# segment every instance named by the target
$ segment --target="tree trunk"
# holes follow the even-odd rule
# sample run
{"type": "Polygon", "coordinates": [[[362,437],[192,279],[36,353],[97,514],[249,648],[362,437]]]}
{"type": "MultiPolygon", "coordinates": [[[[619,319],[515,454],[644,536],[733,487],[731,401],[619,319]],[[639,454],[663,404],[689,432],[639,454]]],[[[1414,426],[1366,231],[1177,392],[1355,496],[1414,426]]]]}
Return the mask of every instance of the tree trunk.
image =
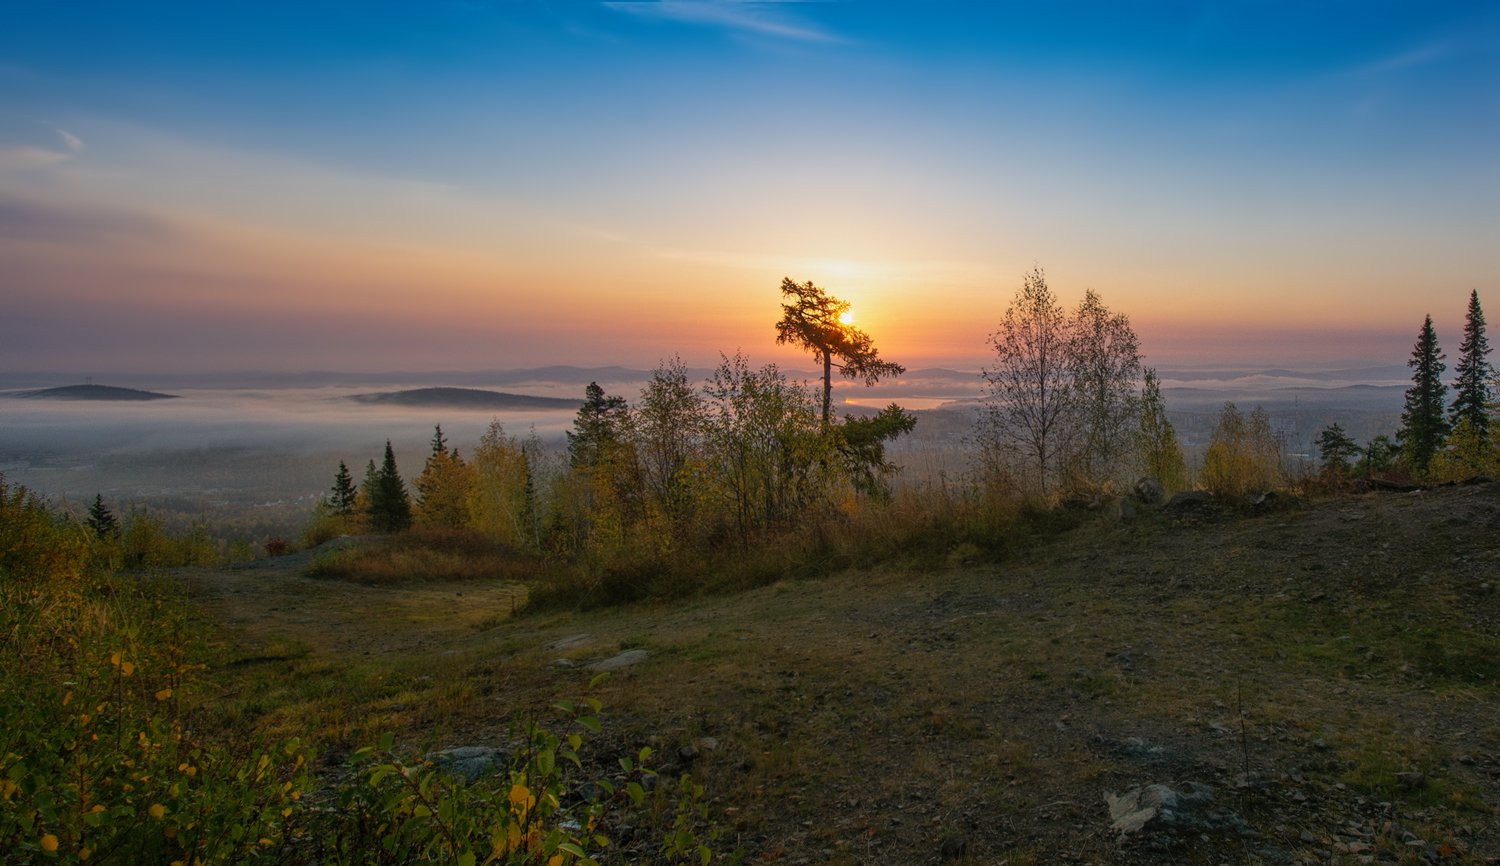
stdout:
{"type": "Polygon", "coordinates": [[[826,428],[830,422],[831,384],[831,355],[826,349],[823,353],[823,384],[822,417],[823,424],[826,428]]]}

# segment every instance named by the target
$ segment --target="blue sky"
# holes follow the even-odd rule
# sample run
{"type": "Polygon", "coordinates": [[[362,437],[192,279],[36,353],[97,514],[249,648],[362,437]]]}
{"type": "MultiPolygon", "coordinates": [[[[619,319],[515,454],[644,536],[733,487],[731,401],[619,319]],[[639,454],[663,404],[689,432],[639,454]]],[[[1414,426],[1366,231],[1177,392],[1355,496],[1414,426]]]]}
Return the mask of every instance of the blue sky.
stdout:
{"type": "Polygon", "coordinates": [[[1066,302],[1091,287],[1133,317],[1149,356],[1163,363],[1399,361],[1428,311],[1454,344],[1468,291],[1495,288],[1500,258],[1500,8],[1492,4],[1220,3],[1058,4],[567,2],[304,4],[10,4],[0,36],[0,276],[14,312],[0,326],[0,366],[43,370],[112,362],[129,366],[465,368],[572,363],[647,363],[675,351],[696,362],[736,347],[768,360],[780,276],[814,280],[842,295],[892,357],[974,367],[1024,269],[1041,264],[1066,302]]]}

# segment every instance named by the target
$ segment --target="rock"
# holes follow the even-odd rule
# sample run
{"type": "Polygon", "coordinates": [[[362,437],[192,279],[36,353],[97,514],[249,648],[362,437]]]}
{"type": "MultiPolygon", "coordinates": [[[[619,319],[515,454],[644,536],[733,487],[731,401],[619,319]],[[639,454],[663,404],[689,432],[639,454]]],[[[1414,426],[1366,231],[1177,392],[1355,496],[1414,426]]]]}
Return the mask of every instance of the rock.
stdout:
{"type": "Polygon", "coordinates": [[[678,750],[679,757],[685,761],[690,761],[698,757],[699,751],[694,745],[685,745],[678,750]]]}
{"type": "Polygon", "coordinates": [[[1421,488],[1416,485],[1395,482],[1379,478],[1372,478],[1367,480],[1368,485],[1375,490],[1390,492],[1399,492],[1404,493],[1417,491],[1421,488]]]}
{"type": "Polygon", "coordinates": [[[1137,498],[1143,503],[1149,505],[1158,505],[1166,498],[1166,491],[1162,484],[1153,476],[1148,475],[1141,478],[1133,485],[1133,490],[1137,498]]]}
{"type": "Polygon", "coordinates": [[[644,650],[637,649],[627,651],[606,659],[590,664],[588,668],[595,671],[610,671],[636,664],[646,659],[649,654],[644,650]]]}
{"type": "Polygon", "coordinates": [[[1203,811],[1212,801],[1212,788],[1189,781],[1190,792],[1181,792],[1160,784],[1133,789],[1119,796],[1104,795],[1112,820],[1111,829],[1127,836],[1145,831],[1158,824],[1181,830],[1192,830],[1203,821],[1194,819],[1194,813],[1203,811]]]}
{"type": "Polygon", "coordinates": [[[715,738],[709,737],[705,737],[698,740],[698,745],[703,751],[712,752],[717,752],[720,748],[720,744],[715,738]]]}
{"type": "Polygon", "coordinates": [[[943,858],[948,859],[956,859],[961,857],[966,853],[967,847],[967,843],[965,838],[961,836],[950,836],[942,840],[940,847],[940,853],[943,858]]]}
{"type": "Polygon", "coordinates": [[[1325,751],[1329,749],[1328,743],[1322,739],[1315,739],[1312,744],[1313,748],[1321,751],[1325,751]]]}
{"type": "Polygon", "coordinates": [[[1362,494],[1369,493],[1372,489],[1369,483],[1362,479],[1356,479],[1348,482],[1348,488],[1351,493],[1358,494],[1362,494]]]}
{"type": "Polygon", "coordinates": [[[1492,483],[1493,479],[1487,476],[1481,475],[1468,478],[1460,483],[1464,486],[1472,486],[1492,483]]]}
{"type": "Polygon", "coordinates": [[[1412,790],[1423,786],[1426,780],[1425,776],[1422,772],[1412,771],[1410,772],[1396,773],[1396,780],[1407,790],[1412,790]]]}
{"type": "Polygon", "coordinates": [[[566,658],[558,658],[549,663],[549,667],[556,668],[571,668],[575,667],[574,663],[570,660],[566,658]]]}
{"type": "Polygon", "coordinates": [[[1190,511],[1199,509],[1211,503],[1212,499],[1211,495],[1205,491],[1181,491],[1172,496],[1165,506],[1165,510],[1170,512],[1177,511],[1190,511]]]}
{"type": "Polygon", "coordinates": [[[552,651],[572,648],[585,645],[593,641],[593,635],[585,633],[560,639],[544,645],[543,649],[552,651]]]}
{"type": "Polygon", "coordinates": [[[494,748],[478,746],[464,746],[444,750],[426,755],[424,759],[453,775],[462,777],[466,783],[473,783],[492,769],[501,753],[494,748]]]}

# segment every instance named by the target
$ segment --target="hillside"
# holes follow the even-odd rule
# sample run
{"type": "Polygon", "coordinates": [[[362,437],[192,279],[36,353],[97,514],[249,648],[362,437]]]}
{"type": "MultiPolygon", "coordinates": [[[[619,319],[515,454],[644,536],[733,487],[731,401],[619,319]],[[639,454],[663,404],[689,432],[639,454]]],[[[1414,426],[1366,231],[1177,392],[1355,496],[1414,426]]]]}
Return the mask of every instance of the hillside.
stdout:
{"type": "Polygon", "coordinates": [[[479,389],[444,387],[432,387],[389,392],[354,395],[350,399],[364,403],[429,408],[485,409],[493,410],[577,410],[580,400],[523,395],[479,389]]]}
{"type": "Polygon", "coordinates": [[[173,395],[129,388],[90,384],[65,386],[20,392],[16,396],[31,399],[87,400],[94,401],[145,401],[167,399],[177,399],[177,395],[173,395]]]}
{"type": "MultiPolygon", "coordinates": [[[[1500,851],[1500,486],[1487,484],[1407,494],[1372,494],[1261,513],[1145,510],[1125,523],[1101,517],[1003,562],[984,562],[962,547],[937,572],[888,567],[681,604],[512,617],[520,587],[495,583],[426,584],[395,589],[307,579],[293,566],[187,574],[198,600],[237,637],[247,660],[223,673],[239,710],[264,730],[357,738],[357,730],[391,730],[412,749],[430,743],[504,747],[517,710],[546,717],[552,702],[589,693],[604,701],[603,728],[580,752],[588,772],[609,773],[617,758],[650,743],[664,773],[690,772],[707,787],[725,851],[742,849],[746,863],[1049,863],[1493,863],[1500,851]],[[1104,798],[1156,783],[1184,795],[1175,825],[1157,821],[1122,838],[1104,798]],[[640,649],[647,655],[589,692],[586,664],[640,649]],[[1210,802],[1193,808],[1195,786],[1211,787],[1210,802]]],[[[649,815],[602,827],[633,858],[647,854],[649,815]]]]}

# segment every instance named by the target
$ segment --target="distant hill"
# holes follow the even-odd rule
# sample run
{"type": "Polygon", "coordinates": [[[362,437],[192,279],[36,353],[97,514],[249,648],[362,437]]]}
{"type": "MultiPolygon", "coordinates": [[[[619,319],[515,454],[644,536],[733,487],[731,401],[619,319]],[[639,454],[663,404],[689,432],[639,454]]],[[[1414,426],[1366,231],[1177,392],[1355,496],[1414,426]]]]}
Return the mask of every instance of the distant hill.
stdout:
{"type": "Polygon", "coordinates": [[[178,395],[173,395],[121,387],[90,384],[65,386],[22,392],[15,392],[17,396],[33,399],[86,400],[93,401],[145,401],[165,399],[176,399],[178,395]]]}
{"type": "Polygon", "coordinates": [[[576,410],[581,404],[581,400],[522,395],[479,389],[444,387],[433,387],[381,393],[354,395],[350,398],[361,403],[418,407],[474,409],[511,409],[576,410]]]}

